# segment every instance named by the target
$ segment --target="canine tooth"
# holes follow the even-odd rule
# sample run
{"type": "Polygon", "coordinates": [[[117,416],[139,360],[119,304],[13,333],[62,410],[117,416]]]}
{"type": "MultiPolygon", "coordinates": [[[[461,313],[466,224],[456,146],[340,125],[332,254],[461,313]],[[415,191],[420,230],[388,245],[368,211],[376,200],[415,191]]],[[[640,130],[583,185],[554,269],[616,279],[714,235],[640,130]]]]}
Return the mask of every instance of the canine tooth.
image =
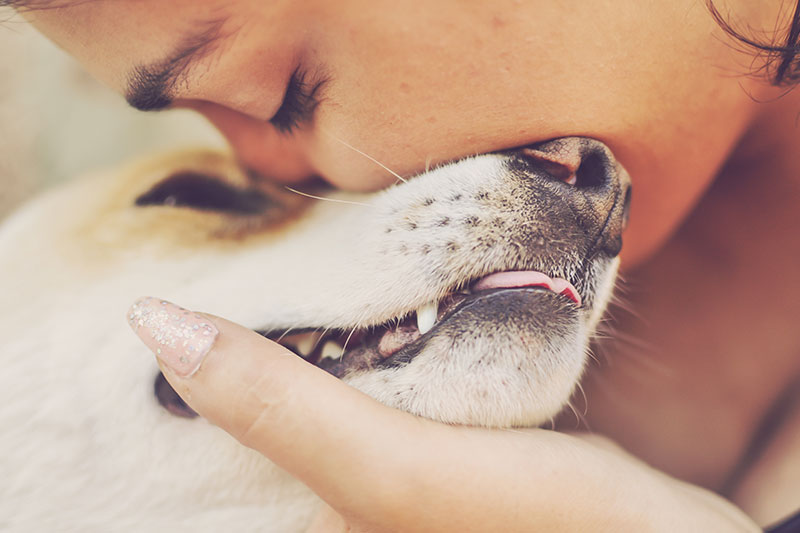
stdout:
{"type": "Polygon", "coordinates": [[[318,332],[311,332],[301,336],[296,340],[295,344],[297,348],[301,355],[307,356],[311,353],[318,343],[322,335],[318,332]]]}
{"type": "Polygon", "coordinates": [[[327,341],[324,345],[321,352],[320,359],[331,358],[337,360],[343,355],[343,347],[337,343],[332,341],[327,341]]]}
{"type": "Polygon", "coordinates": [[[417,309],[417,326],[420,333],[423,334],[427,333],[434,325],[436,321],[438,309],[438,302],[430,302],[417,309]]]}

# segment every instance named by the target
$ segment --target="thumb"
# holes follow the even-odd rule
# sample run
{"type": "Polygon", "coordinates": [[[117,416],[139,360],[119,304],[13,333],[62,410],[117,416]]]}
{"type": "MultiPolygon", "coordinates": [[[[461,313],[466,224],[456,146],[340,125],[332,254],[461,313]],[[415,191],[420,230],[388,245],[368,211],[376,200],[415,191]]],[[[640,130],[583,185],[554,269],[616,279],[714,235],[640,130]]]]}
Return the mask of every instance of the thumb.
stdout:
{"type": "Polygon", "coordinates": [[[401,480],[413,460],[412,453],[423,429],[436,424],[384,406],[302,359],[283,347],[244,327],[214,316],[195,313],[159,299],[143,298],[134,303],[128,314],[129,322],[136,333],[156,355],[165,377],[181,397],[197,412],[232,435],[245,445],[257,450],[302,481],[338,511],[357,516],[376,509],[380,498],[396,495],[397,486],[388,486],[387,480],[401,480]],[[387,466],[386,456],[394,457],[387,466]]]}

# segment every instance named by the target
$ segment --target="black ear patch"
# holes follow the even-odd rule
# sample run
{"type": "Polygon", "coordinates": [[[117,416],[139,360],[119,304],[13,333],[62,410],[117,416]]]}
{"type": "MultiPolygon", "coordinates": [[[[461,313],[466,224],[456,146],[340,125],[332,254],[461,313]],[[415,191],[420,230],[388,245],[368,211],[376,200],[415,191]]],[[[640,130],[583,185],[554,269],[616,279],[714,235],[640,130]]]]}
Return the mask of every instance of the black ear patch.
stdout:
{"type": "Polygon", "coordinates": [[[191,171],[186,171],[174,174],[158,183],[135,200],[135,206],[153,206],[158,205],[182,207],[235,215],[258,215],[264,213],[267,209],[276,205],[270,198],[257,189],[251,188],[238,188],[231,185],[219,177],[191,171]]]}

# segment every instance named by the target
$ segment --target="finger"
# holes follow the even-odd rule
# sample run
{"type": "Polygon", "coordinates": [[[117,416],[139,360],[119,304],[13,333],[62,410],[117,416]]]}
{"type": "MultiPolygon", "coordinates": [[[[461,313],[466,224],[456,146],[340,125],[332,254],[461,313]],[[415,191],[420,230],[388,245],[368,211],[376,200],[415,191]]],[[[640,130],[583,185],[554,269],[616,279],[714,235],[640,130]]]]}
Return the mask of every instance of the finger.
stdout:
{"type": "Polygon", "coordinates": [[[133,328],[148,347],[156,353],[165,376],[176,391],[195,411],[231,434],[245,445],[257,450],[301,480],[339,511],[363,516],[382,501],[393,501],[399,491],[397,484],[410,469],[415,444],[419,444],[422,425],[431,426],[435,424],[383,406],[277,344],[246,328],[217,317],[197,314],[160,300],[147,298],[135,302],[128,315],[133,328]]]}
{"type": "Polygon", "coordinates": [[[311,525],[306,531],[306,533],[344,533],[352,531],[340,514],[324,503],[322,503],[311,525]]]}
{"type": "MultiPolygon", "coordinates": [[[[141,338],[158,356],[166,378],[192,408],[302,480],[357,529],[393,531],[534,530],[586,531],[600,523],[609,531],[649,530],[654,518],[682,522],[669,531],[687,530],[686,524],[704,524],[703,531],[733,530],[731,518],[688,491],[678,491],[659,474],[635,460],[599,449],[584,441],[551,431],[503,432],[451,427],[422,420],[383,406],[248,329],[216,317],[195,314],[168,303],[147,299],[135,303],[129,317],[141,338]],[[687,512],[674,518],[674,503],[687,512]],[[574,513],[575,501],[581,502],[581,513],[574,513]],[[715,527],[725,520],[728,528],[715,527]]],[[[315,527],[340,526],[332,517],[324,514],[315,527]]],[[[745,523],[744,516],[733,517],[745,523]]]]}

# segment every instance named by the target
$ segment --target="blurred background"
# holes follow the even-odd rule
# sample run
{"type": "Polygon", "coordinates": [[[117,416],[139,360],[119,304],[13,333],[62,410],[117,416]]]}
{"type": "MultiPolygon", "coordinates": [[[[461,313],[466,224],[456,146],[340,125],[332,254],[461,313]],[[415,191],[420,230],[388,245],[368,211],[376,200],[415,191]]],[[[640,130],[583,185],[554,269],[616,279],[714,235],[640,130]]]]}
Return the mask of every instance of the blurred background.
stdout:
{"type": "Polygon", "coordinates": [[[24,201],[46,188],[142,154],[189,146],[225,146],[222,137],[198,114],[183,110],[154,113],[144,113],[129,108],[123,98],[90,77],[76,62],[34,30],[9,8],[0,8],[0,221],[24,201]]]}

